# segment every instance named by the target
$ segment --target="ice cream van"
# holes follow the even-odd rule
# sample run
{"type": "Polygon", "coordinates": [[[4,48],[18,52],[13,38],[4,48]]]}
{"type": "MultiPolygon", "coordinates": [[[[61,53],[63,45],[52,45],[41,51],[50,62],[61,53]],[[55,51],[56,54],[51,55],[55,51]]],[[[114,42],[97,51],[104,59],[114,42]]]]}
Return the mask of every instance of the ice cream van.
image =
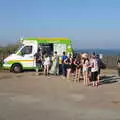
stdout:
{"type": "Polygon", "coordinates": [[[73,54],[73,52],[71,44],[71,40],[70,40],[67,38],[23,38],[19,41],[21,41],[21,45],[15,53],[10,55],[6,58],[4,60],[3,65],[4,69],[8,69],[12,72],[14,72],[18,73],[24,70],[35,69],[36,65],[36,63],[34,59],[34,54],[37,52],[38,48],[42,49],[44,51],[45,49],[49,55],[53,55],[56,50],[58,54],[60,57],[65,50],[66,54],[73,54]]]}

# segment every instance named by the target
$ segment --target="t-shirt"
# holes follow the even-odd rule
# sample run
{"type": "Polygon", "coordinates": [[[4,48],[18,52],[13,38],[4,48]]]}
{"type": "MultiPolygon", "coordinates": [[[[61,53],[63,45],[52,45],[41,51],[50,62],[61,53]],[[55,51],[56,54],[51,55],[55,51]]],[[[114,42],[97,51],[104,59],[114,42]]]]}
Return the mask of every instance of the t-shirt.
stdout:
{"type": "Polygon", "coordinates": [[[36,53],[34,56],[36,60],[36,63],[41,63],[42,62],[41,57],[39,53],[36,53]]]}
{"type": "Polygon", "coordinates": [[[91,72],[95,72],[98,71],[98,64],[97,59],[91,59],[91,72]]]}
{"type": "Polygon", "coordinates": [[[50,63],[50,57],[46,57],[44,60],[44,65],[49,65],[50,63]]]}
{"type": "Polygon", "coordinates": [[[62,63],[64,63],[64,60],[68,58],[66,55],[63,55],[62,58],[62,63]]]}

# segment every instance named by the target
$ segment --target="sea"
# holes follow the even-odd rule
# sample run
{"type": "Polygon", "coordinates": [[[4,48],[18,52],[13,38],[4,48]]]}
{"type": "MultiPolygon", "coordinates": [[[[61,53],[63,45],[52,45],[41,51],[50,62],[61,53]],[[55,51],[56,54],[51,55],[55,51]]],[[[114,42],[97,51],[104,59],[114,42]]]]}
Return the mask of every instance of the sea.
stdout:
{"type": "Polygon", "coordinates": [[[94,52],[97,54],[101,54],[105,56],[120,56],[120,49],[75,49],[73,50],[77,53],[85,53],[92,54],[94,52]]]}

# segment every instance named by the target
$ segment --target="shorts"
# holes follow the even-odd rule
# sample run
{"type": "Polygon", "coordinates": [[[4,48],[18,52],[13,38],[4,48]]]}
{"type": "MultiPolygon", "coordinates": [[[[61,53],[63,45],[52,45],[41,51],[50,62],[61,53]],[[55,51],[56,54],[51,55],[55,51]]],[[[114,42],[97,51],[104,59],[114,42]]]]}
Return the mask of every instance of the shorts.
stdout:
{"type": "Polygon", "coordinates": [[[73,67],[69,64],[66,64],[66,69],[71,69],[73,67]]]}
{"type": "Polygon", "coordinates": [[[86,72],[88,72],[88,68],[83,68],[83,73],[86,72]]]}
{"type": "Polygon", "coordinates": [[[98,71],[94,72],[91,72],[91,81],[97,81],[98,71]]]}
{"type": "Polygon", "coordinates": [[[44,62],[44,66],[46,66],[50,65],[50,63],[44,62]]]}
{"type": "Polygon", "coordinates": [[[41,63],[36,63],[36,67],[39,68],[41,67],[41,63]]]}

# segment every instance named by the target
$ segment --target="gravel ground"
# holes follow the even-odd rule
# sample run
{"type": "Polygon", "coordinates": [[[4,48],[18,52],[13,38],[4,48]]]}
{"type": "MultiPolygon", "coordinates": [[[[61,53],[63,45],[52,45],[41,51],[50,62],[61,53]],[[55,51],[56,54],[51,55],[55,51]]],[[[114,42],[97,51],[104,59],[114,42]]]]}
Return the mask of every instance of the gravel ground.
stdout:
{"type": "Polygon", "coordinates": [[[51,76],[47,77],[42,75],[36,77],[34,72],[28,72],[17,74],[2,71],[1,73],[0,71],[0,120],[120,120],[120,83],[115,70],[105,70],[103,71],[102,72],[102,77],[101,84],[99,87],[85,86],[83,84],[83,80],[78,83],[72,82],[73,81],[68,81],[59,76],[51,76]]]}

